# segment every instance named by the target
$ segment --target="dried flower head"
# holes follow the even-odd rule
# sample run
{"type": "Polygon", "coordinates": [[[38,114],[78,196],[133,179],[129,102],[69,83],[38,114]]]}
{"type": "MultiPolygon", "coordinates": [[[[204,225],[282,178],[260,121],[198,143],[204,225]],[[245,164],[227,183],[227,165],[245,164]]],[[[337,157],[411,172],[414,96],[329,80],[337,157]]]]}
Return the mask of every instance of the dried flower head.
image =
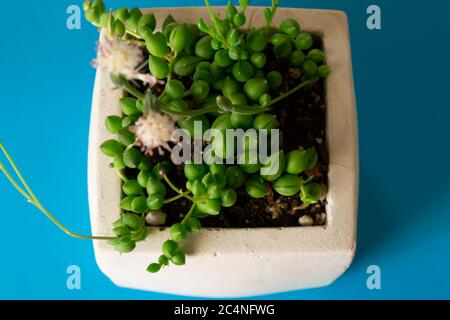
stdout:
{"type": "Polygon", "coordinates": [[[129,129],[136,135],[137,140],[146,150],[151,156],[156,148],[161,155],[164,149],[170,151],[171,149],[168,142],[174,141],[173,134],[177,128],[173,119],[169,116],[150,109],[147,114],[139,118],[135,124],[135,125],[129,129]]]}
{"type": "Polygon", "coordinates": [[[93,62],[93,67],[103,68],[116,75],[122,75],[128,80],[139,80],[147,84],[151,87],[158,83],[158,80],[152,75],[148,73],[145,74],[138,71],[144,65],[143,63],[145,58],[142,51],[138,45],[129,43],[125,41],[121,40],[116,37],[112,38],[105,34],[104,34],[101,40],[98,44],[97,57],[93,62]]]}

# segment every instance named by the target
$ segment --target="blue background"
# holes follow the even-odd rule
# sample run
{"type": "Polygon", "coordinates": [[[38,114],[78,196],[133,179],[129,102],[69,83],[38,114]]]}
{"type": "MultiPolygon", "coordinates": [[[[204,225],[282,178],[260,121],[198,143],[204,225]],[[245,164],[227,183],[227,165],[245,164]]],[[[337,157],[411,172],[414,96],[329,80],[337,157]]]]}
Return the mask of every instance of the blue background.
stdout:
{"type": "MultiPolygon", "coordinates": [[[[353,264],[346,274],[329,287],[271,295],[263,298],[299,299],[348,298],[364,299],[394,298],[450,298],[450,174],[449,127],[450,113],[449,94],[450,50],[449,1],[442,0],[414,1],[361,0],[297,1],[281,0],[284,6],[339,9],[347,12],[350,22],[355,81],[359,116],[360,158],[360,194],[357,254],[353,264]],[[372,32],[366,28],[366,8],[372,3],[382,8],[382,30],[372,32]],[[374,263],[382,269],[382,290],[368,290],[366,286],[366,268],[374,263]]],[[[87,147],[91,97],[95,71],[88,62],[94,57],[97,31],[83,20],[81,30],[67,30],[66,25],[66,10],[69,4],[81,4],[76,0],[40,1],[22,0],[20,6],[14,1],[3,2],[3,14],[0,23],[3,36],[0,45],[0,97],[1,113],[0,138],[8,148],[44,205],[72,229],[86,233],[90,232],[87,196],[87,147]]],[[[163,299],[180,297],[122,289],[115,286],[99,271],[94,259],[92,244],[88,241],[72,239],[60,232],[0,177],[1,246],[0,253],[0,298],[117,299],[163,299]],[[82,290],[66,289],[66,268],[72,264],[80,266],[82,273],[82,290]]],[[[152,6],[202,5],[202,1],[116,1],[108,0],[107,5],[152,6]]],[[[269,5],[267,1],[251,1],[255,5],[269,5]]],[[[213,1],[215,5],[226,1],[213,1]]]]}

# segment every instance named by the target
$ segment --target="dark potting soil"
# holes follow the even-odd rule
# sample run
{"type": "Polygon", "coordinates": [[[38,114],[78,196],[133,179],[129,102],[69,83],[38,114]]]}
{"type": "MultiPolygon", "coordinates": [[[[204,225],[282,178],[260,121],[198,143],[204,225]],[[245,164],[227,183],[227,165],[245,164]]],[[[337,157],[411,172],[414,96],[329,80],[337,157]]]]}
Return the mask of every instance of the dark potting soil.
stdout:
{"type": "MultiPolygon", "coordinates": [[[[308,173],[315,176],[314,181],[327,187],[328,155],[326,129],[326,106],[324,81],[321,80],[305,91],[301,90],[282,100],[273,106],[271,113],[275,114],[280,123],[280,128],[283,138],[283,149],[286,155],[289,151],[296,149],[315,147],[318,154],[318,164],[308,173]]],[[[230,208],[222,208],[220,215],[202,218],[202,227],[225,228],[285,227],[294,226],[300,226],[299,218],[306,215],[310,217],[313,225],[324,225],[326,221],[326,200],[322,201],[315,205],[304,208],[298,194],[290,197],[282,196],[276,193],[268,182],[267,185],[270,195],[261,199],[255,199],[249,196],[243,187],[236,190],[238,196],[236,204],[230,208]]],[[[278,59],[272,54],[272,50],[266,50],[268,63],[264,71],[278,70],[284,77],[284,82],[279,92],[285,92],[299,84],[301,80],[297,69],[289,67],[286,61],[278,59]]],[[[169,226],[181,220],[190,209],[191,202],[184,198],[163,206],[164,211],[168,216],[165,226],[169,226]]],[[[182,165],[178,165],[169,176],[178,187],[185,190],[185,178],[182,165]]],[[[155,164],[164,159],[170,160],[170,152],[160,156],[156,153],[148,159],[155,164]]],[[[168,188],[168,197],[175,195],[173,191],[168,188]]]]}

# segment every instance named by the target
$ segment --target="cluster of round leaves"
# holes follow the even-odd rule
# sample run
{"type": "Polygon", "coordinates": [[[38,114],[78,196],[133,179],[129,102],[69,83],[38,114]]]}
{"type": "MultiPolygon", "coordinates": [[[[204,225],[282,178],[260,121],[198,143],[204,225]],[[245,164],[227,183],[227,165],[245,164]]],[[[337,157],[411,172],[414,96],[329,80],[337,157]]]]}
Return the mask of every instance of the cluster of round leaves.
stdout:
{"type": "Polygon", "coordinates": [[[222,164],[213,164],[209,166],[202,164],[187,163],[184,167],[184,173],[187,179],[186,185],[187,189],[191,191],[194,197],[196,206],[195,216],[200,217],[204,217],[208,215],[217,215],[221,212],[221,207],[230,207],[234,205],[237,199],[235,189],[243,185],[245,178],[244,172],[237,166],[226,166],[222,164]]]}
{"type": "MultiPolygon", "coordinates": [[[[299,175],[315,167],[317,163],[318,157],[317,153],[313,147],[305,150],[294,150],[285,155],[283,150],[272,153],[270,156],[263,160],[258,158],[258,137],[252,134],[243,133],[242,141],[229,144],[224,133],[219,139],[213,136],[212,145],[212,153],[220,158],[227,159],[232,155],[236,154],[237,149],[242,150],[238,159],[236,159],[240,169],[246,176],[240,179],[245,182],[245,188],[248,194],[254,198],[262,198],[268,195],[267,182],[272,183],[275,191],[284,196],[292,196],[299,193],[302,201],[305,205],[317,203],[322,194],[322,189],[319,184],[310,181],[310,179],[302,179],[299,175]]],[[[256,116],[248,115],[243,115],[231,113],[221,115],[212,123],[212,128],[221,130],[219,132],[224,132],[229,129],[247,128],[253,128],[257,132],[261,130],[268,132],[279,127],[277,117],[271,114],[263,113],[256,116]]],[[[282,145],[282,138],[280,138],[280,145],[282,145]]]]}
{"type": "Polygon", "coordinates": [[[185,254],[179,243],[185,239],[188,235],[190,233],[198,232],[201,227],[201,223],[199,219],[195,217],[188,216],[182,223],[176,223],[170,227],[170,239],[164,242],[162,246],[162,255],[159,257],[157,262],[149,264],[147,268],[147,272],[155,273],[159,271],[163,266],[168,266],[170,262],[176,265],[185,265],[185,254]]]}
{"type": "Polygon", "coordinates": [[[104,142],[100,147],[101,151],[106,155],[113,158],[112,165],[115,169],[122,170],[128,167],[129,168],[147,168],[151,166],[148,161],[137,148],[133,148],[136,138],[134,134],[128,128],[133,125],[142,113],[142,103],[137,99],[129,97],[119,99],[119,103],[121,107],[122,116],[108,116],[105,120],[106,129],[117,137],[116,139],[111,139],[104,142]]]}
{"type": "Polygon", "coordinates": [[[113,158],[112,166],[118,170],[133,169],[137,176],[133,180],[123,176],[124,181],[122,186],[123,196],[120,205],[122,210],[138,214],[142,214],[151,211],[159,210],[163,206],[167,191],[165,184],[160,180],[164,179],[162,174],[169,174],[173,168],[172,162],[165,160],[160,162],[154,166],[151,165],[147,157],[142,154],[139,149],[133,146],[134,141],[130,139],[127,143],[130,143],[127,147],[124,145],[125,141],[121,138],[119,129],[119,140],[112,139],[105,142],[100,147],[103,153],[113,158]]]}
{"type": "Polygon", "coordinates": [[[152,13],[142,14],[138,8],[131,9],[121,8],[112,13],[105,12],[104,4],[99,0],[95,0],[86,10],[87,19],[97,25],[107,27],[120,36],[131,34],[142,39],[150,55],[148,60],[150,72],[159,79],[168,79],[165,90],[165,103],[176,100],[173,104],[178,111],[184,111],[186,105],[179,100],[190,95],[199,101],[207,103],[214,99],[218,94],[222,94],[234,104],[243,105],[255,103],[261,105],[268,104],[281,85],[283,78],[277,70],[265,70],[267,62],[266,51],[269,45],[277,57],[288,60],[291,66],[299,68],[305,80],[320,77],[328,77],[329,69],[325,63],[325,54],[319,49],[313,47],[313,37],[310,33],[302,31],[298,22],[291,19],[284,20],[278,28],[255,28],[245,33],[239,28],[246,22],[245,11],[249,1],[241,1],[240,12],[230,1],[225,19],[220,19],[215,14],[211,16],[212,23],[208,26],[201,18],[196,26],[177,22],[169,15],[163,23],[161,31],[156,31],[156,20],[152,13]],[[182,81],[173,78],[175,74],[179,78],[188,77],[192,79],[190,87],[186,88],[182,81]]]}
{"type": "Polygon", "coordinates": [[[117,238],[116,239],[108,240],[108,243],[121,253],[127,253],[132,251],[136,247],[136,242],[143,241],[147,237],[148,231],[147,227],[145,225],[145,216],[141,216],[131,213],[123,213],[120,218],[113,223],[113,231],[117,238]]]}

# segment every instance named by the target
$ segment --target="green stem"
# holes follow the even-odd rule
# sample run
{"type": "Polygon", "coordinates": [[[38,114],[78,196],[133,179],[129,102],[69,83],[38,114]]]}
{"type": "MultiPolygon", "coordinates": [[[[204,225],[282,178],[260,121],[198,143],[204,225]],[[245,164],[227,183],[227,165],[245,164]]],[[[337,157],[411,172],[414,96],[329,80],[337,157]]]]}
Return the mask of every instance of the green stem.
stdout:
{"type": "Polygon", "coordinates": [[[161,106],[161,111],[171,115],[178,116],[193,117],[201,115],[207,113],[212,112],[220,110],[219,109],[218,107],[206,107],[204,108],[187,111],[182,112],[173,110],[165,107],[166,106],[161,106]]]}
{"type": "Polygon", "coordinates": [[[187,195],[180,189],[175,186],[170,180],[167,176],[166,174],[162,174],[163,178],[168,185],[177,193],[188,199],[193,202],[195,201],[195,199],[187,195]]]}
{"type": "Polygon", "coordinates": [[[18,184],[9,173],[1,162],[0,163],[0,169],[13,186],[27,199],[27,201],[31,202],[32,200],[32,199],[18,184]]]}
{"type": "Polygon", "coordinates": [[[140,46],[144,46],[146,45],[144,41],[140,40],[133,39],[129,39],[125,41],[132,44],[135,44],[140,46]]]}
{"type": "Polygon", "coordinates": [[[10,182],[27,200],[29,202],[39,209],[43,213],[60,229],[67,234],[73,237],[81,239],[100,240],[107,240],[116,239],[116,237],[93,236],[83,235],[73,232],[68,229],[63,225],[47,210],[43,206],[37,198],[27,183],[13,160],[4,146],[0,142],[0,148],[9,162],[13,169],[16,174],[28,193],[25,192],[8,172],[2,163],[0,163],[0,169],[5,175],[10,182]]]}
{"type": "Polygon", "coordinates": [[[317,83],[317,79],[312,79],[314,80],[308,80],[301,83],[292,89],[274,99],[264,107],[268,108],[281,100],[291,95],[297,91],[307,86],[315,83],[316,81],[317,83]]]}
{"type": "MultiPolygon", "coordinates": [[[[317,82],[317,78],[312,80],[304,81],[292,89],[274,99],[269,103],[265,106],[234,106],[232,111],[241,114],[251,115],[269,111],[271,106],[272,106],[281,100],[291,95],[301,89],[316,82],[317,82]]],[[[217,106],[207,107],[186,111],[176,111],[166,107],[162,105],[161,110],[163,112],[175,116],[193,117],[212,112],[218,111],[221,109],[217,106]]]]}
{"type": "Polygon", "coordinates": [[[164,204],[167,204],[177,200],[184,197],[188,196],[190,193],[190,191],[186,191],[186,192],[181,193],[183,194],[178,194],[178,195],[171,198],[166,199],[164,202],[164,204]]]}
{"type": "Polygon", "coordinates": [[[117,173],[120,178],[123,182],[127,182],[128,180],[127,178],[122,171],[123,170],[116,170],[117,173]]]}
{"type": "MultiPolygon", "coordinates": [[[[138,39],[143,39],[139,34],[131,30],[130,30],[127,28],[125,32],[130,35],[138,39]]],[[[145,45],[145,42],[144,43],[145,45]]]]}
{"type": "Polygon", "coordinates": [[[145,94],[141,92],[137,89],[122,76],[118,75],[115,75],[111,74],[111,79],[113,83],[135,97],[139,99],[143,99],[145,98],[145,94]]]}
{"type": "Polygon", "coordinates": [[[215,13],[210,5],[210,1],[208,0],[206,0],[204,1],[206,6],[212,22],[215,29],[215,35],[214,37],[211,33],[210,35],[214,38],[215,37],[216,38],[223,43],[225,49],[229,49],[231,47],[230,46],[227,41],[226,36],[225,36],[220,33],[219,34],[220,29],[218,25],[219,23],[218,19],[215,13]]]}
{"type": "Polygon", "coordinates": [[[210,5],[210,1],[208,0],[204,0],[206,6],[211,19],[213,22],[214,23],[217,19],[214,12],[211,7],[210,5]]]}
{"type": "Polygon", "coordinates": [[[197,204],[193,203],[190,209],[186,215],[181,222],[181,224],[185,224],[187,220],[191,217],[192,214],[195,210],[196,205],[197,204]]]}
{"type": "Polygon", "coordinates": [[[247,115],[252,115],[261,113],[269,110],[270,109],[266,106],[252,106],[248,107],[244,106],[234,106],[233,110],[232,111],[238,114],[247,115]]]}
{"type": "Polygon", "coordinates": [[[130,94],[139,99],[144,99],[146,95],[141,92],[128,82],[127,82],[121,87],[130,94]]]}
{"type": "Polygon", "coordinates": [[[170,58],[169,65],[169,71],[167,79],[167,83],[172,77],[172,75],[175,61],[178,55],[178,52],[173,51],[175,52],[174,53],[172,57],[170,58]]]}

